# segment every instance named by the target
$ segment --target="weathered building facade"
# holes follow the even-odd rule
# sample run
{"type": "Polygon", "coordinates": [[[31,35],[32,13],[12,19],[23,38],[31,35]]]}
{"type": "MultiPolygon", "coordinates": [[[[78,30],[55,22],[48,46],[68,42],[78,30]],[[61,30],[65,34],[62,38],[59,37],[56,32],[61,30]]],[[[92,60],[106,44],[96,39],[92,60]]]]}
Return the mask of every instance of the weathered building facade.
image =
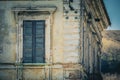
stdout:
{"type": "Polygon", "coordinates": [[[101,44],[102,37],[101,32],[110,25],[110,21],[103,2],[102,0],[30,0],[22,1],[18,0],[20,1],[0,1],[0,80],[86,80],[91,77],[91,80],[96,80],[94,77],[89,75],[99,75],[100,73],[100,58],[102,43],[101,44]]]}

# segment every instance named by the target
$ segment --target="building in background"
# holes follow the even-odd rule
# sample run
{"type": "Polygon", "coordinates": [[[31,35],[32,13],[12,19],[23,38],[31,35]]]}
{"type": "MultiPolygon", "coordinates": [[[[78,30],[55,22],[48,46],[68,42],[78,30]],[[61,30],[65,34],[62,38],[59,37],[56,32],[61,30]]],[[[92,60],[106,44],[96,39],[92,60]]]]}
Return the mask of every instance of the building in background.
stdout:
{"type": "Polygon", "coordinates": [[[0,80],[82,80],[86,80],[90,77],[90,80],[94,80],[99,79],[100,73],[100,58],[102,43],[102,37],[101,32],[105,29],[111,24],[103,2],[103,0],[32,0],[34,1],[30,0],[23,1],[25,0],[19,1],[21,0],[17,1],[0,1],[0,80]]]}

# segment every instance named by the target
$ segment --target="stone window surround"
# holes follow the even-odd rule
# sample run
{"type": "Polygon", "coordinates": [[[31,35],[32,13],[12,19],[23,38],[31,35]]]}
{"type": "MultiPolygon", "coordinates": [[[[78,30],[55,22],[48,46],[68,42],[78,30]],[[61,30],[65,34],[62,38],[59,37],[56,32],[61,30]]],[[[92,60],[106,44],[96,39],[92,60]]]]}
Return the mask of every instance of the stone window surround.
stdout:
{"type": "Polygon", "coordinates": [[[17,30],[17,38],[16,43],[17,41],[16,46],[16,63],[20,63],[22,62],[23,54],[23,20],[45,20],[45,32],[46,30],[45,35],[45,39],[46,37],[45,43],[46,47],[45,48],[45,63],[50,63],[48,64],[52,63],[52,58],[51,53],[52,55],[51,43],[51,39],[52,41],[51,36],[52,36],[51,32],[53,25],[53,15],[57,8],[58,7],[52,6],[41,6],[43,7],[39,6],[41,7],[32,7],[28,8],[30,7],[18,8],[13,8],[12,11],[14,12],[16,24],[17,30]],[[41,14],[39,15],[37,15],[33,13],[32,17],[31,15],[25,15],[24,12],[41,12],[41,14]],[[48,12],[48,14],[42,14],[42,12],[48,12]],[[23,14],[19,15],[20,12],[23,12],[23,14]]]}

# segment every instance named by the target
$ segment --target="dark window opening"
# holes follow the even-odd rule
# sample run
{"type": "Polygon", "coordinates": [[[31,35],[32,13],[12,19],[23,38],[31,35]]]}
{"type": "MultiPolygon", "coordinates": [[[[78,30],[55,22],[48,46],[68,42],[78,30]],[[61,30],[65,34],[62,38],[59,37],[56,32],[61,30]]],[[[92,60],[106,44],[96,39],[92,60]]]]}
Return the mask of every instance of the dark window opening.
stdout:
{"type": "Polygon", "coordinates": [[[45,21],[43,20],[24,20],[23,23],[23,63],[45,63],[45,21]]]}

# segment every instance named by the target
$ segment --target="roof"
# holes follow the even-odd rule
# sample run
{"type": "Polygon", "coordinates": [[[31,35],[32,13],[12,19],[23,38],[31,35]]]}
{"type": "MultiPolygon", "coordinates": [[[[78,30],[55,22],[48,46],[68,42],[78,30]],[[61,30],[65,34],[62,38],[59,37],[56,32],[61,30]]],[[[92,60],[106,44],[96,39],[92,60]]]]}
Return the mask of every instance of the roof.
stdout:
{"type": "Polygon", "coordinates": [[[103,0],[100,0],[102,4],[102,6],[105,12],[105,14],[107,18],[109,26],[111,26],[111,22],[107,11],[104,3],[103,0]]]}

